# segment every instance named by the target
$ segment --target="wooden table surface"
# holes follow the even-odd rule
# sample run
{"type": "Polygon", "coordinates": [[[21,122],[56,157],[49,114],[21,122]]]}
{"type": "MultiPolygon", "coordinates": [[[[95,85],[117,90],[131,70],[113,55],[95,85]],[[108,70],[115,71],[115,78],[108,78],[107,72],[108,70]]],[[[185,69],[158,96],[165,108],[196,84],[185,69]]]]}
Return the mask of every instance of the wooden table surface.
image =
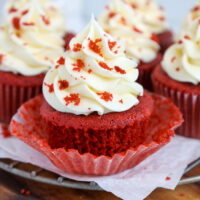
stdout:
{"type": "MultiPolygon", "coordinates": [[[[53,186],[32,181],[25,180],[21,178],[12,175],[0,170],[0,200],[120,200],[110,193],[104,192],[77,190],[59,187],[53,186]],[[31,195],[23,195],[19,193],[23,189],[27,190],[25,191],[30,191],[31,195]]],[[[177,187],[175,191],[173,191],[162,189],[158,189],[151,194],[146,200],[200,200],[200,183],[195,183],[197,184],[192,184],[180,186],[177,187]]],[[[185,176],[192,176],[200,174],[200,165],[199,165],[185,176]]]]}

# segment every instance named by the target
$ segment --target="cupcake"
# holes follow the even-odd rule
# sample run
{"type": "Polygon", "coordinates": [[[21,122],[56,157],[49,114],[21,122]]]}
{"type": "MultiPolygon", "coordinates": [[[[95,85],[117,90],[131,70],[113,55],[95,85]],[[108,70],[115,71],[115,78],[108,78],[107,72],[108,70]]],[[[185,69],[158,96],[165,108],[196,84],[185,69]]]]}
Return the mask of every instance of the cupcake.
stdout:
{"type": "Polygon", "coordinates": [[[54,64],[64,51],[64,42],[63,37],[65,33],[64,28],[63,18],[58,9],[55,5],[46,0],[19,0],[17,1],[13,0],[6,3],[5,14],[5,19],[0,29],[0,105],[0,122],[9,123],[12,116],[16,112],[18,107],[24,102],[33,97],[41,93],[44,75],[50,67],[54,64]]]}
{"type": "Polygon", "coordinates": [[[173,44],[173,34],[171,30],[169,28],[168,24],[166,20],[166,14],[164,11],[163,7],[159,6],[156,2],[155,0],[125,0],[128,4],[132,6],[135,11],[140,13],[142,22],[147,29],[152,32],[155,33],[158,38],[160,46],[161,46],[161,52],[164,53],[167,48],[173,44]]]}
{"type": "Polygon", "coordinates": [[[99,17],[99,21],[102,26],[106,32],[110,34],[117,39],[118,39],[125,43],[126,49],[126,53],[128,57],[136,59],[139,64],[139,69],[140,73],[138,81],[143,85],[145,89],[152,90],[151,74],[156,65],[161,61],[162,57],[160,51],[160,46],[159,39],[155,32],[160,32],[165,27],[165,22],[157,20],[152,20],[156,15],[163,17],[163,12],[159,9],[155,9],[156,6],[157,5],[150,1],[148,9],[142,5],[142,1],[134,6],[133,3],[128,2],[121,0],[112,0],[99,17]],[[146,11],[155,13],[150,20],[147,21],[146,16],[144,14],[146,11]],[[152,22],[150,26],[150,21],[152,22]]]}
{"type": "Polygon", "coordinates": [[[138,75],[137,62],[133,59],[128,59],[124,53],[125,48],[122,44],[103,31],[96,21],[92,18],[90,23],[84,30],[71,40],[68,50],[59,60],[57,65],[48,72],[45,77],[43,87],[43,96],[39,96],[27,102],[21,107],[11,123],[11,134],[17,137],[23,141],[44,154],[60,169],[66,172],[78,174],[99,175],[107,175],[117,173],[132,167],[136,165],[150,155],[155,152],[169,142],[171,137],[174,136],[174,128],[178,126],[182,120],[182,115],[169,99],[165,99],[159,96],[151,95],[143,91],[143,87],[136,82],[138,75]]]}
{"type": "Polygon", "coordinates": [[[196,138],[200,138],[200,115],[199,111],[200,103],[200,50],[200,40],[199,33],[200,27],[199,23],[200,17],[200,12],[196,8],[192,10],[187,19],[188,20],[190,19],[190,24],[188,21],[187,23],[186,29],[181,32],[179,40],[172,46],[168,49],[164,57],[162,64],[157,67],[154,72],[152,77],[155,91],[158,93],[171,98],[174,103],[179,107],[182,112],[185,121],[181,127],[177,131],[177,133],[184,136],[196,138]],[[190,17],[193,15],[195,17],[190,17]]]}

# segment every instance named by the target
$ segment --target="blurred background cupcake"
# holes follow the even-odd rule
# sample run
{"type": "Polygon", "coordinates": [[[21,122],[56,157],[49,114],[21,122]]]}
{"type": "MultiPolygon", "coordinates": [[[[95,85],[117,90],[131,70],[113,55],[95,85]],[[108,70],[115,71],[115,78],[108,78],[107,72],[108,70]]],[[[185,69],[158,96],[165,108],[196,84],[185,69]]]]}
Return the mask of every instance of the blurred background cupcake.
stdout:
{"type": "Polygon", "coordinates": [[[171,98],[174,102],[181,110],[184,116],[185,123],[178,129],[177,133],[189,137],[200,138],[200,114],[199,110],[200,104],[200,33],[200,1],[198,1],[195,6],[190,12],[185,19],[183,27],[180,34],[177,42],[167,50],[163,61],[161,65],[157,67],[153,74],[153,82],[155,91],[158,93],[171,98]]]}
{"type": "MultiPolygon", "coordinates": [[[[111,0],[109,5],[106,6],[99,18],[100,23],[106,32],[125,43],[126,49],[126,53],[129,58],[135,58],[138,60],[139,66],[140,75],[138,81],[147,89],[152,90],[151,77],[150,79],[151,73],[155,66],[161,61],[162,57],[160,53],[161,48],[164,40],[160,43],[161,42],[158,37],[159,34],[164,33],[167,29],[166,17],[163,9],[158,6],[154,1],[145,1],[147,0],[140,1],[136,1],[111,0]]],[[[171,41],[169,45],[172,43],[172,34],[170,34],[170,39],[171,41]]]]}
{"type": "Polygon", "coordinates": [[[24,102],[40,93],[44,75],[49,68],[53,65],[63,52],[65,44],[63,38],[65,33],[64,18],[60,12],[59,8],[47,0],[10,0],[5,7],[5,15],[2,21],[0,31],[0,122],[9,123],[10,119],[20,105],[24,102]]]}

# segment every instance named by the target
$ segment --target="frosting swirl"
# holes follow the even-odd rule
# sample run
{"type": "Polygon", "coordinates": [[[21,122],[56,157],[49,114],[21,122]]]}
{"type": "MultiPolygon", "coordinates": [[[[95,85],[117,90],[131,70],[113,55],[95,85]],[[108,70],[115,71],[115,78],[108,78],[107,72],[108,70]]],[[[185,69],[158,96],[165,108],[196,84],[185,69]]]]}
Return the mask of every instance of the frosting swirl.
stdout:
{"type": "Polygon", "coordinates": [[[133,60],[127,58],[124,53],[124,45],[114,40],[111,36],[104,32],[94,19],[93,17],[88,26],[70,42],[69,48],[64,57],[61,57],[57,66],[49,71],[46,76],[44,81],[43,90],[44,96],[47,102],[56,110],[65,113],[72,113],[78,115],[88,115],[93,112],[98,112],[99,116],[110,112],[121,112],[129,109],[133,106],[139,103],[138,98],[139,95],[143,95],[143,90],[142,86],[135,82],[138,77],[137,63],[133,60]]]}
{"type": "Polygon", "coordinates": [[[155,59],[160,48],[158,42],[157,36],[152,32],[148,28],[143,21],[143,15],[135,9],[134,9],[128,4],[121,0],[112,0],[109,6],[106,7],[103,12],[99,18],[100,23],[106,32],[110,33],[112,36],[124,42],[126,47],[127,55],[128,57],[137,59],[146,62],[150,62],[155,59]]]}
{"type": "Polygon", "coordinates": [[[0,70],[16,73],[19,73],[26,76],[33,76],[42,73],[46,72],[55,62],[62,54],[64,50],[63,48],[64,42],[62,38],[64,34],[64,23],[63,18],[58,9],[55,5],[46,0],[12,0],[6,5],[5,20],[0,30],[0,54],[2,58],[0,65],[0,70]]]}
{"type": "Polygon", "coordinates": [[[196,85],[200,83],[200,27],[199,20],[200,22],[200,17],[193,20],[188,28],[188,30],[182,33],[179,41],[168,49],[164,57],[164,59],[162,63],[162,66],[165,72],[173,79],[182,82],[188,82],[193,84],[196,85]]]}
{"type": "Polygon", "coordinates": [[[141,17],[141,20],[145,27],[151,32],[153,32],[157,34],[164,32],[168,27],[168,25],[166,21],[166,14],[163,9],[163,8],[158,5],[155,0],[125,0],[128,4],[132,6],[133,9],[137,11],[136,12],[140,13],[141,17]]]}

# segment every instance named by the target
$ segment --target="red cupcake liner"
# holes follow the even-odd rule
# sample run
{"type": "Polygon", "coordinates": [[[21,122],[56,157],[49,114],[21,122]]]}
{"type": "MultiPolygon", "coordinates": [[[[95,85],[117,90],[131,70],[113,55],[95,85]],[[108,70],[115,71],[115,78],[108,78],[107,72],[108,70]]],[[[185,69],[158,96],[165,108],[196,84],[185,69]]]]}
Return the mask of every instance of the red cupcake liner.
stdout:
{"type": "Polygon", "coordinates": [[[170,142],[170,138],[174,136],[174,128],[180,125],[182,121],[182,116],[179,111],[169,99],[165,99],[160,96],[151,95],[155,102],[155,109],[152,114],[151,120],[147,131],[149,134],[147,140],[136,148],[129,149],[125,152],[115,154],[111,157],[105,156],[95,156],[90,153],[80,154],[76,149],[67,150],[63,148],[55,149],[51,149],[44,137],[46,130],[40,115],[40,107],[44,97],[39,96],[25,103],[18,111],[17,115],[13,119],[11,123],[11,134],[31,146],[45,155],[60,169],[69,173],[89,175],[108,175],[118,173],[135,166],[165,145],[170,142]]]}
{"type": "Polygon", "coordinates": [[[156,59],[149,63],[147,63],[141,62],[138,67],[139,71],[139,77],[137,81],[139,83],[146,89],[152,92],[153,90],[153,86],[151,78],[151,75],[156,66],[160,63],[162,59],[162,55],[160,53],[158,54],[156,59]]]}
{"type": "Polygon", "coordinates": [[[23,103],[32,98],[42,93],[42,87],[40,86],[24,87],[20,86],[8,85],[4,84],[0,84],[0,122],[8,124],[10,121],[12,117],[17,111],[17,110],[23,103]]]}
{"type": "Polygon", "coordinates": [[[200,95],[195,94],[191,94],[184,91],[179,91],[175,89],[168,87],[167,86],[162,84],[155,79],[153,79],[153,83],[155,92],[171,99],[174,103],[174,104],[178,106],[183,114],[184,122],[176,131],[177,134],[187,137],[196,138],[200,139],[200,111],[199,113],[200,107],[200,95]]]}

